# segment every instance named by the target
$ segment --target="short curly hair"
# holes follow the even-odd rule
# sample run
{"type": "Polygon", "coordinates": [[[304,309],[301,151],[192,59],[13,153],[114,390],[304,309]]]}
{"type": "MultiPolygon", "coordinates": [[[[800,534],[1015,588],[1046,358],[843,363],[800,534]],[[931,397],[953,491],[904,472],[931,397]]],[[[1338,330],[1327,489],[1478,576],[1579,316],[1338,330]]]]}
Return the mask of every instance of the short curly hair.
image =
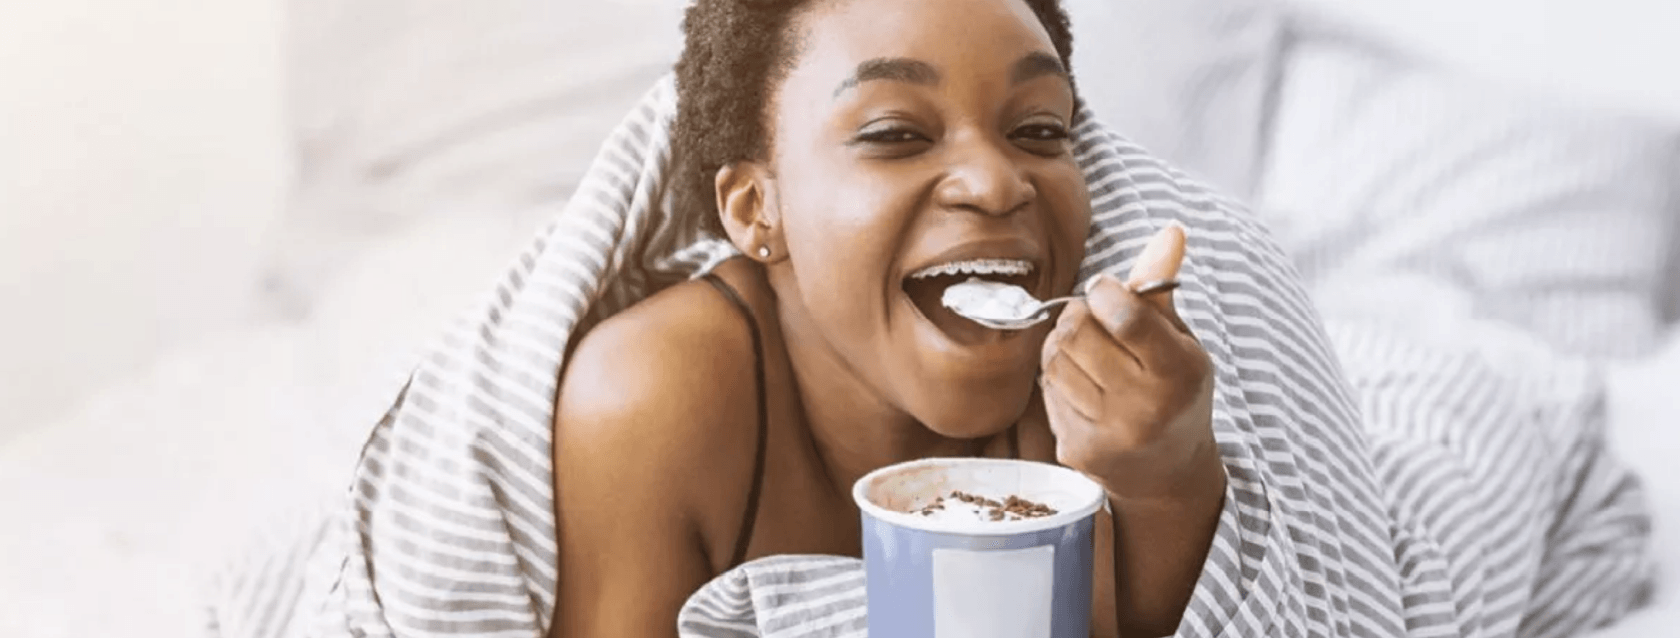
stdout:
{"type": "MultiPolygon", "coordinates": [[[[721,236],[725,233],[716,209],[715,172],[732,162],[767,159],[770,143],[768,121],[770,101],[779,82],[785,78],[799,52],[792,50],[792,22],[800,11],[816,0],[696,0],[687,10],[682,24],[686,45],[675,66],[678,109],[672,131],[673,166],[678,210],[698,210],[703,229],[721,236]]],[[[1065,68],[1071,69],[1072,41],[1068,17],[1058,0],[1024,0],[1046,30],[1065,68]]]]}

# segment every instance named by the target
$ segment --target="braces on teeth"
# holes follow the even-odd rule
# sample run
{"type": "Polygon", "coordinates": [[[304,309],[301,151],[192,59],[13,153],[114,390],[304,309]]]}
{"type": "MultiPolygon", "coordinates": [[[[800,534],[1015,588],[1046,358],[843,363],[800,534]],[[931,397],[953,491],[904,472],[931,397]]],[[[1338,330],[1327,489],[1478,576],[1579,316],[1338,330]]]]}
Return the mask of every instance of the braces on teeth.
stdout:
{"type": "Polygon", "coordinates": [[[923,279],[937,276],[960,275],[1006,275],[1010,276],[1031,274],[1032,266],[1029,262],[1021,260],[997,259],[981,259],[947,263],[929,267],[910,274],[910,279],[923,279]]]}

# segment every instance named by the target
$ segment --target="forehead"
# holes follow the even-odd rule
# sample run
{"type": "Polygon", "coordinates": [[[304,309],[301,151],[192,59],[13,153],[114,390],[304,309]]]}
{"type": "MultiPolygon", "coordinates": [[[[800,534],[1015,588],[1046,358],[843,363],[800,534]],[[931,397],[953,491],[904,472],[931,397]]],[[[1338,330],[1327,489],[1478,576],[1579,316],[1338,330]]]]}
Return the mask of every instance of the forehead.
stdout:
{"type": "Polygon", "coordinates": [[[851,77],[865,61],[884,59],[905,59],[925,62],[936,70],[953,69],[1006,72],[1026,55],[1036,52],[1054,54],[1054,45],[1035,15],[1023,0],[836,0],[814,4],[794,24],[798,60],[788,77],[788,82],[837,83],[851,77]]]}

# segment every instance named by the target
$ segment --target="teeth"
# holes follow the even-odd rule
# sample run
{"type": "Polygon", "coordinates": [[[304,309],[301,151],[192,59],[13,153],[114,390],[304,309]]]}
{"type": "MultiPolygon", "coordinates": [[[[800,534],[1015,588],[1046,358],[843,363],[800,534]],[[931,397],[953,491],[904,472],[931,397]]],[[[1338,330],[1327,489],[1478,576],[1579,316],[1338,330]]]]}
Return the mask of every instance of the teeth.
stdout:
{"type": "Polygon", "coordinates": [[[920,269],[909,276],[913,279],[921,279],[938,276],[959,275],[1000,275],[1013,276],[1030,274],[1033,268],[1031,263],[1024,260],[1002,259],[976,259],[940,264],[920,269]]]}

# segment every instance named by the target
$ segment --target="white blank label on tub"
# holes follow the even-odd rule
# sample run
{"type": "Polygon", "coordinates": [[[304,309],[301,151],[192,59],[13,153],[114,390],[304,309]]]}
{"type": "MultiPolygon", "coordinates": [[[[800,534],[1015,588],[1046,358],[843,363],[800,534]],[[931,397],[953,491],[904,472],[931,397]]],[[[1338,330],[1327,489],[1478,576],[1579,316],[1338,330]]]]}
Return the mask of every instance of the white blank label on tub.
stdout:
{"type": "Polygon", "coordinates": [[[955,549],[934,549],[932,555],[934,623],[934,638],[1051,638],[1054,546],[1046,545],[1027,549],[995,551],[974,551],[955,549]]]}

